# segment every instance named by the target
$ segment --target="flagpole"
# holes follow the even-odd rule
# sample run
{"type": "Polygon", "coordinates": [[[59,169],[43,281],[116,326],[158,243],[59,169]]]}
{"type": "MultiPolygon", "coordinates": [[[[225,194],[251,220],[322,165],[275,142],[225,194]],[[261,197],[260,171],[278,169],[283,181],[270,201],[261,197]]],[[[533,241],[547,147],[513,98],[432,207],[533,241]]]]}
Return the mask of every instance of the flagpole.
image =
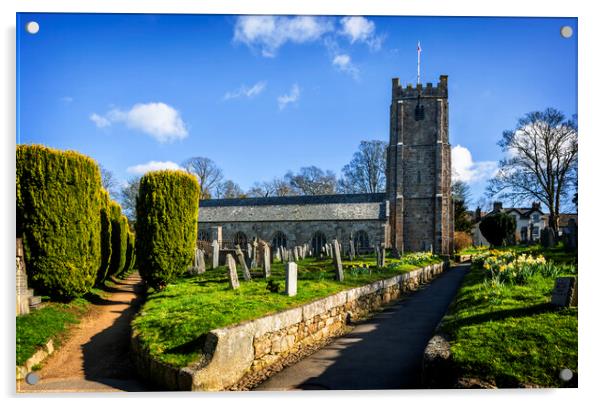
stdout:
{"type": "Polygon", "coordinates": [[[420,41],[418,42],[417,51],[418,62],[417,65],[417,84],[420,84],[420,62],[421,52],[420,41]]]}

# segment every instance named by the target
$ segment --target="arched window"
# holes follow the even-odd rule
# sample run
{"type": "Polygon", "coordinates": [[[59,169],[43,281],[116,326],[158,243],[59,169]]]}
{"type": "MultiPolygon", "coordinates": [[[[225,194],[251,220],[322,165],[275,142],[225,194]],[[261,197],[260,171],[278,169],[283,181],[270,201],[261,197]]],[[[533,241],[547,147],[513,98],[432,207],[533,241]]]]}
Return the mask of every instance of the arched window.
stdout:
{"type": "Polygon", "coordinates": [[[210,236],[208,231],[204,230],[199,230],[198,239],[202,241],[210,241],[210,236]]]}
{"type": "Polygon", "coordinates": [[[282,247],[287,247],[287,237],[283,232],[279,231],[277,232],[276,232],[272,240],[272,246],[273,248],[282,247]]]}
{"type": "Polygon", "coordinates": [[[363,230],[360,230],[355,233],[354,238],[354,245],[356,250],[359,251],[369,251],[370,249],[369,241],[369,237],[367,232],[363,230]]]}
{"type": "Polygon", "coordinates": [[[317,256],[321,252],[321,248],[326,244],[326,237],[323,232],[318,231],[314,233],[314,234],[311,241],[312,250],[317,256]]]}
{"type": "Polygon", "coordinates": [[[247,245],[247,237],[244,233],[239,231],[234,234],[233,243],[236,245],[240,245],[241,249],[246,249],[247,245]]]}

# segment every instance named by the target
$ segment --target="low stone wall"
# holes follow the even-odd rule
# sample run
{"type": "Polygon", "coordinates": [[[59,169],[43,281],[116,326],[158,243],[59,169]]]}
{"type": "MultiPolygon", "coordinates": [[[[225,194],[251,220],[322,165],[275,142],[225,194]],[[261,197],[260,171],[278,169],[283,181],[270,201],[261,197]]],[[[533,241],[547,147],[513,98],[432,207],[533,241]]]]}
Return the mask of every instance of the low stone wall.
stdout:
{"type": "Polygon", "coordinates": [[[204,338],[204,343],[198,364],[179,369],[156,360],[143,350],[135,331],[132,337],[132,347],[138,372],[148,380],[161,387],[169,390],[216,391],[223,390],[235,384],[247,374],[254,373],[266,368],[284,358],[291,353],[342,333],[348,321],[361,319],[385,304],[400,297],[403,293],[414,290],[421,284],[426,283],[445,269],[444,263],[439,263],[387,279],[337,293],[301,306],[257,319],[210,331],[204,338]]]}
{"type": "Polygon", "coordinates": [[[40,364],[43,361],[50,355],[54,352],[54,344],[51,338],[44,346],[44,347],[38,350],[22,365],[16,365],[16,381],[20,380],[25,379],[28,373],[30,373],[36,365],[40,364]]]}

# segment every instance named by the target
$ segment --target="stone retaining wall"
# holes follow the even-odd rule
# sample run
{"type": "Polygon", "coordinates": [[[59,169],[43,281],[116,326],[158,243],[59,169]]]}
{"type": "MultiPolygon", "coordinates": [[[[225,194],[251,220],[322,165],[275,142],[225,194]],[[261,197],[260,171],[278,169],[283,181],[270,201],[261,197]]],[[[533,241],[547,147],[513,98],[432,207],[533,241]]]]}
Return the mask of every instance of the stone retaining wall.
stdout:
{"type": "Polygon", "coordinates": [[[198,364],[179,369],[156,360],[143,350],[135,331],[132,337],[132,347],[138,372],[148,380],[161,387],[169,390],[202,391],[216,391],[223,390],[235,384],[247,374],[259,371],[279,361],[292,352],[342,333],[348,321],[361,319],[385,304],[400,297],[403,293],[414,290],[421,284],[426,283],[445,269],[444,263],[439,263],[387,279],[337,293],[301,306],[257,319],[210,331],[205,337],[198,364]]]}

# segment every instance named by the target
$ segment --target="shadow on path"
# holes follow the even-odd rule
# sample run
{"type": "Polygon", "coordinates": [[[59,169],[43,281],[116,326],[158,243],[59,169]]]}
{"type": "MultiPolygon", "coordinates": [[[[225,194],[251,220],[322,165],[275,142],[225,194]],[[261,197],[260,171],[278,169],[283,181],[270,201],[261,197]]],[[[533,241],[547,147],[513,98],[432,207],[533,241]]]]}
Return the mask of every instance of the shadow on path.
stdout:
{"type": "Polygon", "coordinates": [[[423,352],[437,325],[445,313],[470,265],[459,265],[446,272],[425,286],[377,314],[371,319],[358,323],[350,333],[337,339],[324,348],[299,362],[286,368],[257,387],[256,390],[322,390],[327,389],[340,390],[420,388],[420,375],[423,352]]]}

